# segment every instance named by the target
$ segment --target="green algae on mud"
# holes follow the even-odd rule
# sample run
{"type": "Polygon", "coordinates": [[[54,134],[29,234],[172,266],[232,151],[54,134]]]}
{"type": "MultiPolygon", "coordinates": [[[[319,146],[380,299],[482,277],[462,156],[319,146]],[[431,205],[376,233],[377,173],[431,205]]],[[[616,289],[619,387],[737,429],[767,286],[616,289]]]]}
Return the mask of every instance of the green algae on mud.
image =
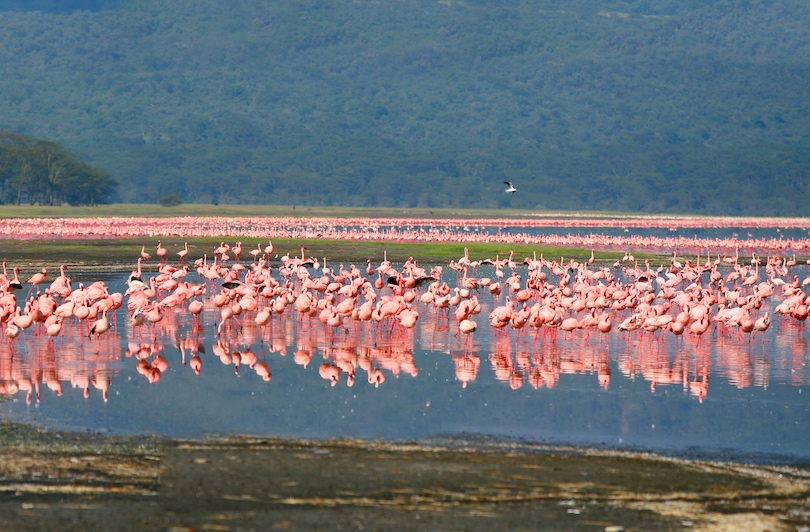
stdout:
{"type": "MultiPolygon", "coordinates": [[[[382,242],[317,239],[273,239],[275,261],[283,255],[300,256],[302,245],[308,256],[334,264],[345,262],[359,263],[370,259],[376,265],[385,257],[394,262],[401,262],[413,256],[422,265],[447,263],[451,260],[459,260],[464,254],[464,248],[468,249],[472,261],[498,257],[505,258],[514,250],[515,262],[522,262],[525,257],[542,256],[546,258],[583,261],[590,257],[590,250],[519,244],[493,243],[382,242]]],[[[134,269],[143,245],[152,257],[144,266],[147,270],[157,263],[155,248],[158,240],[169,250],[168,261],[176,263],[179,258],[176,254],[188,241],[189,247],[188,262],[207,256],[212,259],[214,250],[225,238],[232,246],[236,241],[227,237],[185,239],[171,236],[110,239],[54,240],[28,240],[0,239],[0,260],[22,268],[64,264],[87,268],[107,267],[113,270],[134,269]]],[[[267,245],[267,240],[243,239],[242,262],[251,262],[250,250],[267,245]]],[[[623,256],[615,252],[595,252],[595,259],[601,264],[612,263],[623,256]]],[[[659,257],[651,254],[638,254],[638,258],[659,257]]]]}
{"type": "Polygon", "coordinates": [[[795,530],[809,524],[810,474],[798,468],[682,460],[645,454],[527,444],[470,442],[455,440],[421,443],[399,443],[353,440],[312,441],[237,436],[196,440],[106,436],[45,431],[22,425],[0,422],[0,526],[10,529],[51,529],[81,523],[96,529],[126,530],[168,528],[218,529],[247,528],[333,529],[337,527],[420,530],[474,530],[543,528],[549,530],[603,530],[611,526],[626,530],[678,530],[688,526],[698,530],[795,530]]]}

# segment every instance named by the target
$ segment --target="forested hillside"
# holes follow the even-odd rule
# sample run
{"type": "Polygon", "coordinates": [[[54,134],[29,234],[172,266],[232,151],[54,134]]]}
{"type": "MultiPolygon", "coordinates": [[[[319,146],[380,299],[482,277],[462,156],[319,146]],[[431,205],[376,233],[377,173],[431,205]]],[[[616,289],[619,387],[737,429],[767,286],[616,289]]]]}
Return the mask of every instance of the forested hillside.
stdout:
{"type": "Polygon", "coordinates": [[[175,191],[187,202],[520,208],[774,215],[806,215],[810,206],[810,4],[804,0],[742,0],[514,1],[227,0],[0,1],[0,129],[59,142],[94,166],[107,170],[118,183],[118,201],[152,202],[175,191]],[[514,181],[518,194],[504,194],[503,180],[514,181]]]}

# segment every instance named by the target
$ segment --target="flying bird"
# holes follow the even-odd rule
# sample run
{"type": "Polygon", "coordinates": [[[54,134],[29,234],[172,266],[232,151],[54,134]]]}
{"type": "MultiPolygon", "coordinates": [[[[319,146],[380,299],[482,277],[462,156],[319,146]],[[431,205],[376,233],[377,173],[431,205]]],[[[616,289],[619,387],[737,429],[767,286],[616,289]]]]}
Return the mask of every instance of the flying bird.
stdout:
{"type": "Polygon", "coordinates": [[[512,183],[508,181],[504,181],[504,182],[507,186],[507,188],[505,190],[506,193],[515,193],[517,189],[514,187],[512,183]]]}

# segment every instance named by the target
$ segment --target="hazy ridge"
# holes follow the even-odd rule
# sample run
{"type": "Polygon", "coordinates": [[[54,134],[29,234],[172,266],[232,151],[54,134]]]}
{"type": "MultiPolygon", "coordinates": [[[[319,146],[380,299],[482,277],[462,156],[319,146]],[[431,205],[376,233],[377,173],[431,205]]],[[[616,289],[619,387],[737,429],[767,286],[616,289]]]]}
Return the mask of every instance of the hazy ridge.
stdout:
{"type": "Polygon", "coordinates": [[[58,141],[115,177],[121,202],[153,202],[166,192],[179,192],[186,202],[255,203],[432,207],[589,209],[727,214],[804,215],[810,203],[810,120],[806,96],[810,80],[810,6],[801,1],[625,2],[473,2],[271,1],[231,2],[204,0],[165,3],[152,0],[41,2],[0,2],[0,128],[58,141]],[[519,194],[503,194],[503,180],[515,181],[519,194]]]}

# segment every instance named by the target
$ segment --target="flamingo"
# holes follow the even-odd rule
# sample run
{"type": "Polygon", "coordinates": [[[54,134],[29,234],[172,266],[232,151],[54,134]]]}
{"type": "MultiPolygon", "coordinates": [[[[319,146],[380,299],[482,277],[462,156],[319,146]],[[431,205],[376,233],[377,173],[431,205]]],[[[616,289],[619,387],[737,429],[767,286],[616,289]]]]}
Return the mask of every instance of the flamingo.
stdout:
{"type": "Polygon", "coordinates": [[[33,286],[37,285],[43,282],[47,276],[47,272],[45,268],[42,268],[41,272],[36,273],[29,277],[27,283],[33,286]]]}
{"type": "Polygon", "coordinates": [[[102,317],[97,319],[92,326],[89,332],[88,336],[96,335],[97,337],[108,331],[110,328],[110,324],[108,319],[106,315],[108,311],[104,310],[102,314],[102,317]]]}
{"type": "Polygon", "coordinates": [[[477,325],[475,321],[468,319],[463,319],[459,324],[459,328],[460,332],[466,335],[473,333],[477,329],[477,325]]]}
{"type": "Polygon", "coordinates": [[[185,242],[184,245],[184,249],[176,253],[179,257],[179,259],[178,263],[182,263],[184,260],[189,251],[187,242],[185,242]]]}
{"type": "Polygon", "coordinates": [[[766,312],[763,317],[760,318],[755,321],[753,329],[755,331],[763,332],[767,330],[771,324],[771,320],[768,312],[766,312]]]}
{"type": "Polygon", "coordinates": [[[18,276],[19,274],[19,267],[14,267],[13,270],[14,276],[12,280],[8,281],[7,289],[12,291],[15,290],[19,290],[23,288],[22,282],[20,281],[18,276]]]}
{"type": "Polygon", "coordinates": [[[703,314],[698,321],[693,322],[690,326],[690,332],[694,335],[698,336],[698,343],[701,336],[708,330],[709,326],[709,321],[708,314],[703,314]]]}
{"type": "MultiPolygon", "coordinates": [[[[41,271],[29,277],[27,283],[31,285],[29,288],[28,295],[27,293],[26,298],[29,296],[34,286],[38,285],[44,281],[47,275],[47,271],[43,267],[41,271]]],[[[15,272],[15,280],[16,278],[16,270],[15,272]]]]}
{"type": "Polygon", "coordinates": [[[156,251],[157,254],[160,259],[163,260],[167,257],[168,251],[166,248],[162,247],[160,239],[157,244],[156,251]]]}

